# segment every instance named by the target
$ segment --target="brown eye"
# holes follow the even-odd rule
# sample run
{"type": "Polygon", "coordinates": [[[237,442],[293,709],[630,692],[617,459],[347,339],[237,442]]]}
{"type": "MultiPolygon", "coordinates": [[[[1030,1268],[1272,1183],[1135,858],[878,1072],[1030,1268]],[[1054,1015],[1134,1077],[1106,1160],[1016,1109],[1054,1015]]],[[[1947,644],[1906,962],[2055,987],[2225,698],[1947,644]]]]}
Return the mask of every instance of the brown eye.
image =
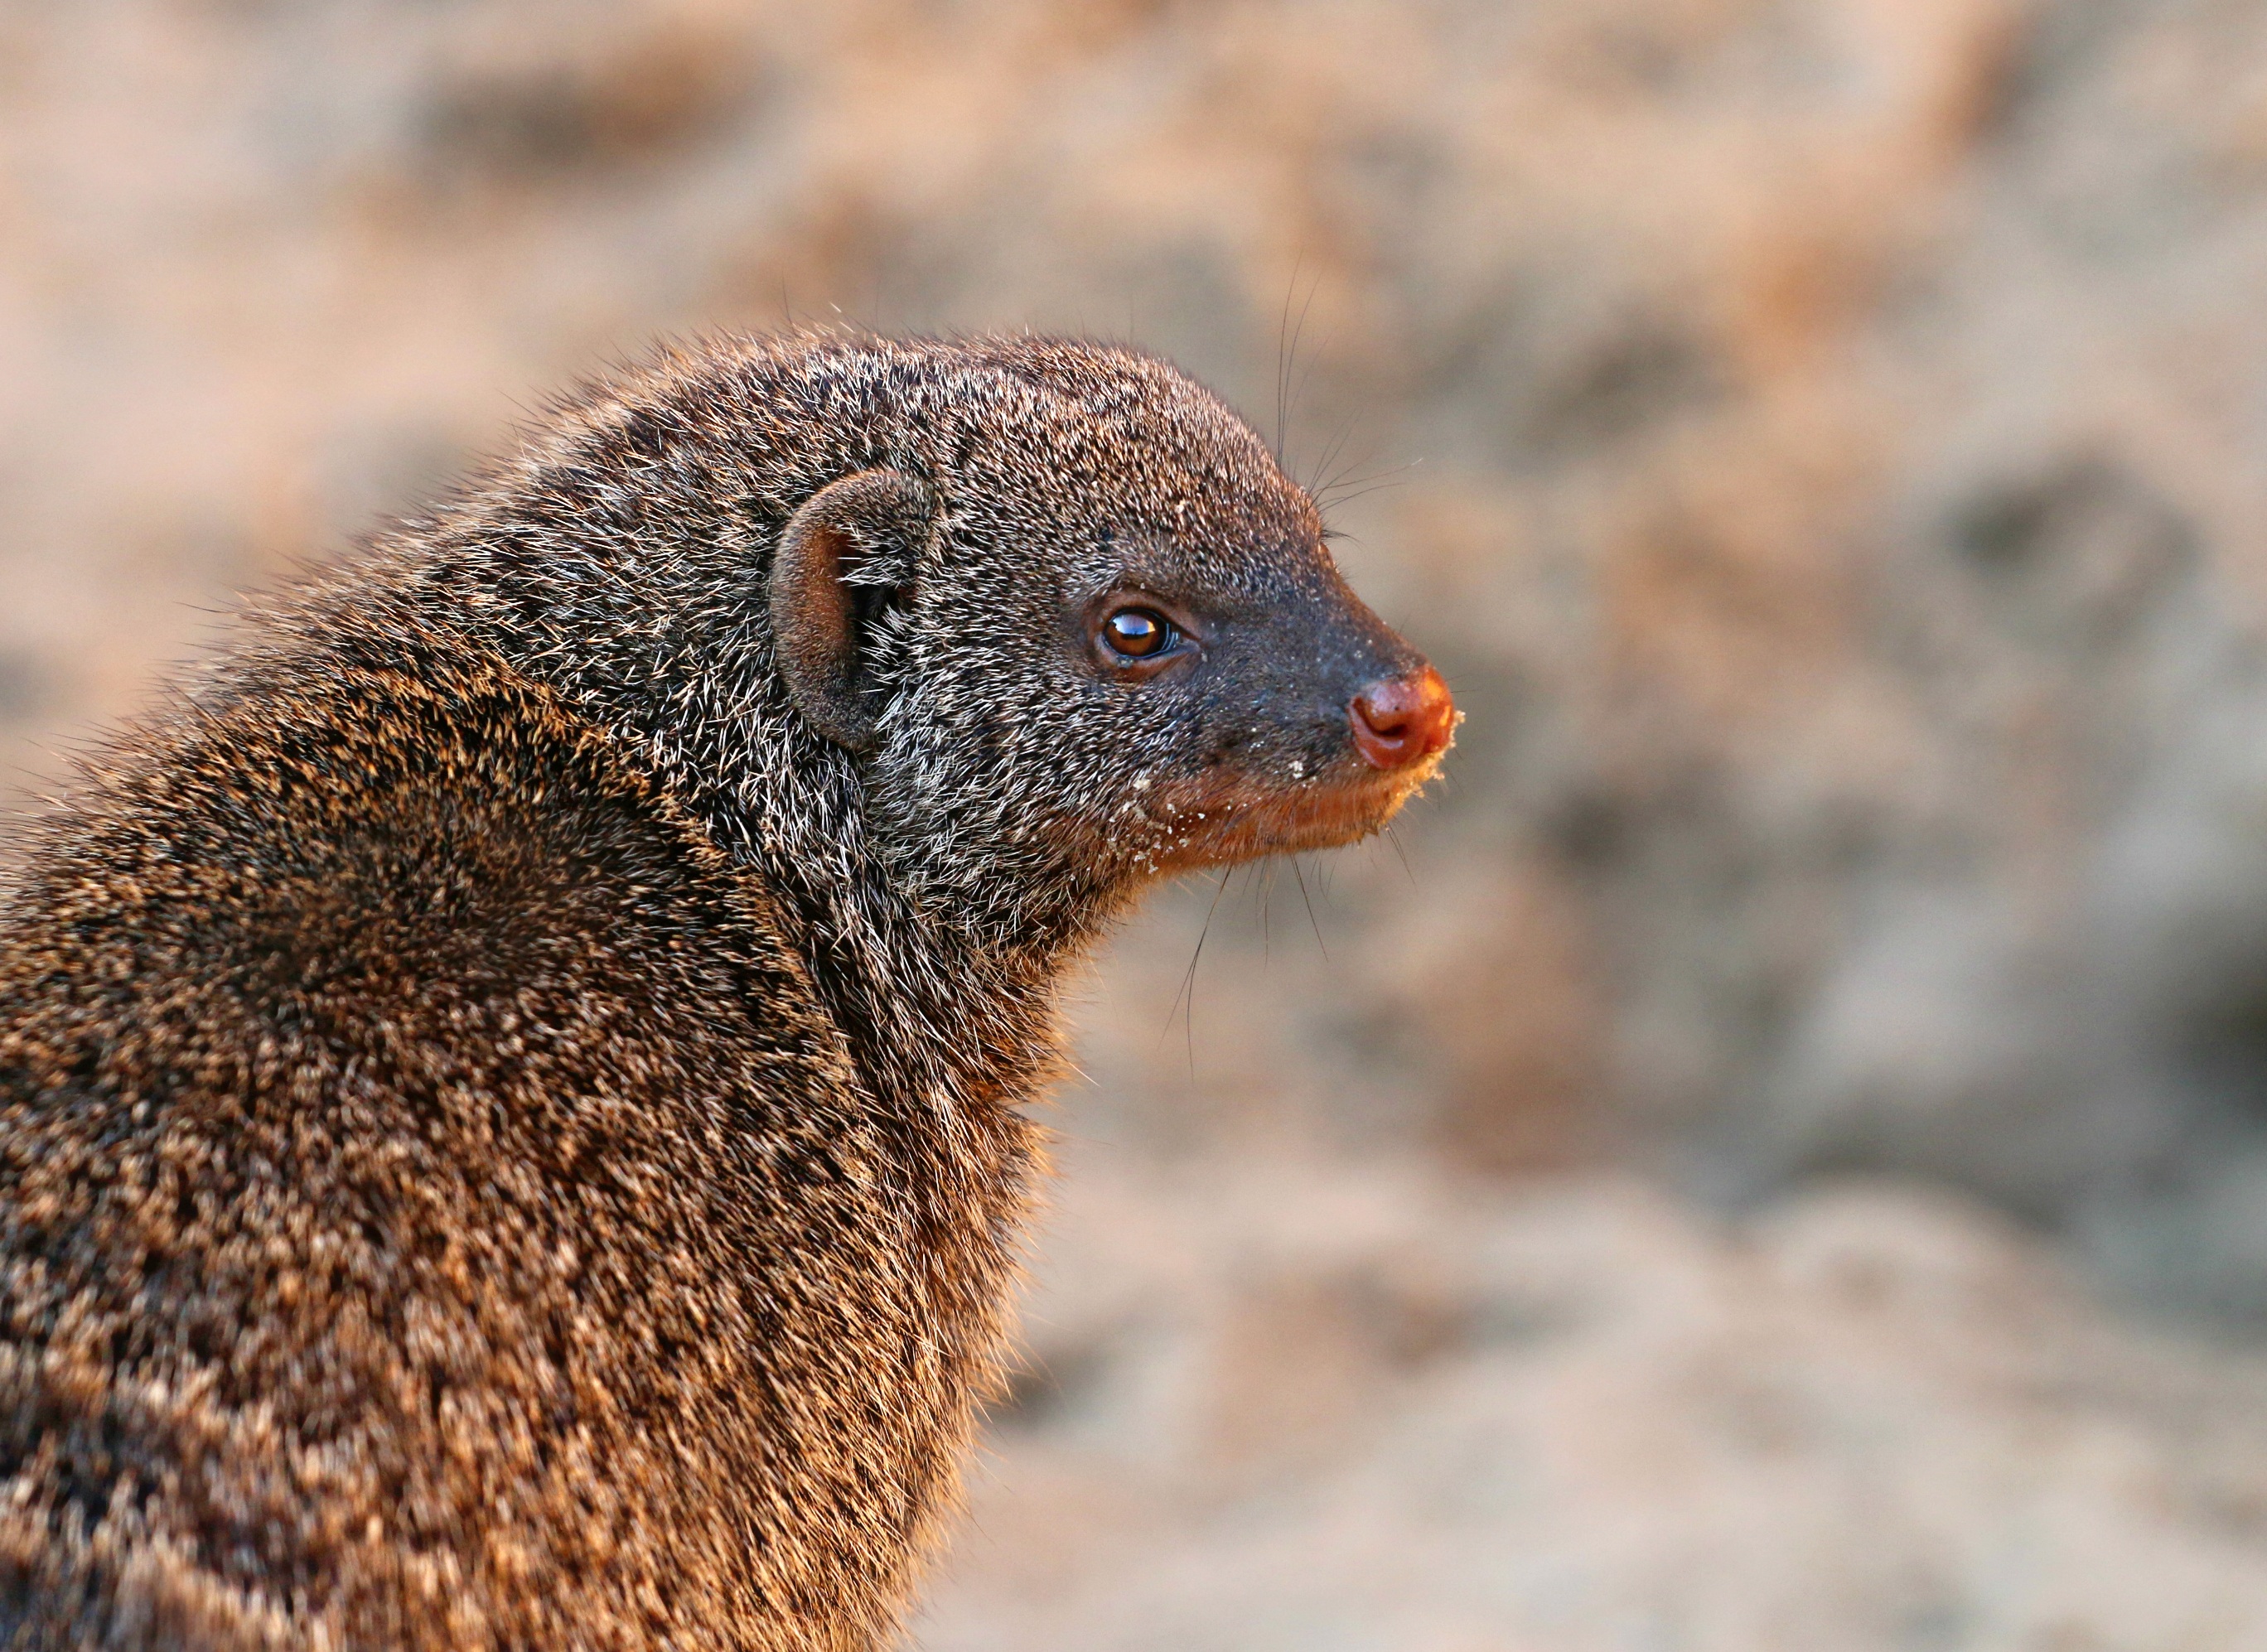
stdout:
{"type": "Polygon", "coordinates": [[[1134,658],[1148,658],[1166,650],[1179,639],[1171,622],[1152,610],[1139,607],[1119,610],[1105,621],[1103,633],[1110,647],[1119,654],[1134,658]]]}

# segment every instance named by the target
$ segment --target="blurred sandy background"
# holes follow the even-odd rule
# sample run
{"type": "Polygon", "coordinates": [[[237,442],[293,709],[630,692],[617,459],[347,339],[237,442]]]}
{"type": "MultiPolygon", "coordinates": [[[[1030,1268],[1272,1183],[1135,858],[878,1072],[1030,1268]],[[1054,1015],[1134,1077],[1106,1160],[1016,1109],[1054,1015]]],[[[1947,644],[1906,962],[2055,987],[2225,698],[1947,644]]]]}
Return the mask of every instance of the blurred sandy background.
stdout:
{"type": "Polygon", "coordinates": [[[1447,786],[1383,845],[1174,893],[1097,971],[1029,1327],[1034,1363],[994,1430],[970,1522],[918,1630],[931,1648],[1266,1648],[1395,1652],[2098,1652],[2267,1647],[2267,7],[2238,0],[857,0],[839,4],[412,0],[0,0],[0,764],[18,803],[63,771],[60,753],[194,646],[231,591],[341,550],[570,377],[669,329],[840,319],[891,330],[1028,326],[1120,335],[1170,356],[1239,402],[1332,496],[1355,583],[1437,658],[1470,714],[1447,786]]]}

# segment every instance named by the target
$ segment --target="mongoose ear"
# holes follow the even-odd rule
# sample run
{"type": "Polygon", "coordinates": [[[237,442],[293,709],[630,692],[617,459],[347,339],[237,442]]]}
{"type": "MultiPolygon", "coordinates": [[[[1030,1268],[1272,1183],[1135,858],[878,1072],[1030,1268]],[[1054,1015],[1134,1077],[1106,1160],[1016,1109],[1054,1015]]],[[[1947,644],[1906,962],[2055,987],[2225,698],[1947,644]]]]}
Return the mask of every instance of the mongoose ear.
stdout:
{"type": "Polygon", "coordinates": [[[778,661],[790,694],[813,725],[827,738],[855,752],[874,749],[878,710],[873,693],[869,632],[885,608],[906,599],[918,552],[929,532],[930,502],[921,483],[898,470],[873,469],[840,478],[818,491],[788,520],[769,576],[768,602],[778,661]]]}

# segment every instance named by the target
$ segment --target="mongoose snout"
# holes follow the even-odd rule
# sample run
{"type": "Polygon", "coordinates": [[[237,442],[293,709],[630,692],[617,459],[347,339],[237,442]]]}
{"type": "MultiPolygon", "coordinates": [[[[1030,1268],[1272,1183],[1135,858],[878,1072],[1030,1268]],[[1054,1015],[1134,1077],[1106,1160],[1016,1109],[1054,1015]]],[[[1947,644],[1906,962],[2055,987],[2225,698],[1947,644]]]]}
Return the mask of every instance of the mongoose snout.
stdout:
{"type": "Polygon", "coordinates": [[[1367,685],[1354,698],[1349,712],[1355,741],[1364,759],[1381,771],[1402,770],[1435,757],[1449,745],[1456,716],[1452,696],[1440,675],[1428,663],[1420,670],[1367,685]]]}
{"type": "Polygon", "coordinates": [[[1083,613],[1084,656],[1099,679],[1118,691],[1097,709],[1142,724],[1104,783],[1122,789],[1114,808],[1114,840],[1150,870],[1181,870],[1345,843],[1378,830],[1436,771],[1457,722],[1452,698],[1439,672],[1348,590],[1328,557],[1310,503],[1270,467],[1252,470],[1236,527],[1224,523],[1204,545],[1185,550],[1168,542],[1124,553],[1083,613]]]}

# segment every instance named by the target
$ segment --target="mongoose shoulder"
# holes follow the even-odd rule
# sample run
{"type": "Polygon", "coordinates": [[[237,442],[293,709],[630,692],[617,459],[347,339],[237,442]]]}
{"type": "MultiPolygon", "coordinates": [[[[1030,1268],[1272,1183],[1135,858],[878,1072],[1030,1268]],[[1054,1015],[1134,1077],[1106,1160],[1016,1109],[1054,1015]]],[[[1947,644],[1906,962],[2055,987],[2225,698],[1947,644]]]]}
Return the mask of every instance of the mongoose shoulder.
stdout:
{"type": "Polygon", "coordinates": [[[1029,338],[899,341],[818,333],[672,350],[554,409],[517,452],[338,573],[255,607],[228,649],[108,748],[48,822],[0,923],[0,1627],[10,1648],[868,1648],[884,1644],[956,1490],[957,1462],[994,1379],[1037,1141],[1021,1114],[1058,1062],[1053,988],[1065,966],[1142,887],[1176,870],[1344,841],[1378,828],[1435,767],[1454,717],[1437,675],[1352,596],[1330,563],[1314,506],[1225,407],[1165,364],[1124,349],[1029,338]]]}

